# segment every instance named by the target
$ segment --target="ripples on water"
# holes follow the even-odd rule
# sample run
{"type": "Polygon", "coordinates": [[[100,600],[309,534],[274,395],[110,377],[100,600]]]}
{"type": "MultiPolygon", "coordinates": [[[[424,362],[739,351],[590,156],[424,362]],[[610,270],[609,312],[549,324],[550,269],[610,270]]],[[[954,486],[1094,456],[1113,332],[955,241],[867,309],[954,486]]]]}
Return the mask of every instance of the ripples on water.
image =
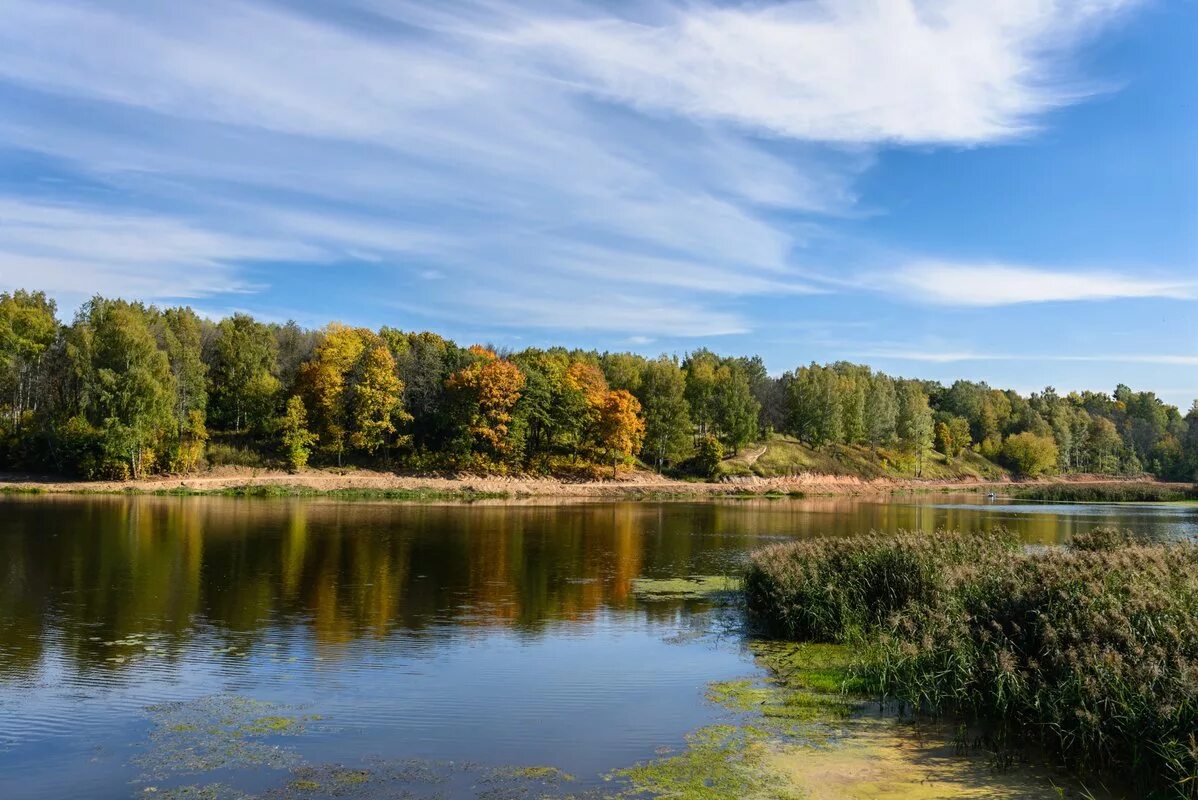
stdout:
{"type": "MultiPolygon", "coordinates": [[[[721,635],[708,602],[673,598],[637,601],[632,580],[735,573],[749,549],[779,537],[843,534],[859,530],[1014,527],[1029,541],[1048,543],[1095,524],[1116,524],[1160,536],[1194,535],[1194,510],[1172,507],[957,505],[936,497],[923,504],[849,499],[723,503],[437,506],[216,498],[0,498],[0,798],[131,797],[152,785],[137,765],[154,729],[150,706],[227,695],[274,703],[322,722],[287,744],[309,763],[360,763],[363,757],[477,761],[485,764],[552,765],[579,776],[580,787],[599,785],[601,774],[643,759],[720,716],[702,697],[706,684],[754,670],[735,635],[721,635]]],[[[263,776],[250,774],[246,788],[262,788],[263,776]]],[[[170,776],[154,788],[193,780],[170,776]]]]}

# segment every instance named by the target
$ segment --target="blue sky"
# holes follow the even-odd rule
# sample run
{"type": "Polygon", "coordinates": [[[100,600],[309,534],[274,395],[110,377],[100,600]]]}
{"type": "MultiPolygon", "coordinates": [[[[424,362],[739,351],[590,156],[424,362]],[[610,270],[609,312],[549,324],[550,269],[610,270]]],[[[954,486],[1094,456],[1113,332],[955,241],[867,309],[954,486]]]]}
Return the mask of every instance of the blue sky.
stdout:
{"type": "Polygon", "coordinates": [[[0,0],[0,288],[45,288],[68,314],[93,292],[192,306],[212,317],[243,309],[269,319],[399,326],[514,347],[555,343],[656,354],[706,346],[728,354],[760,353],[775,373],[814,360],[852,359],[901,375],[944,379],[968,377],[1019,389],[1112,389],[1117,381],[1152,390],[1185,408],[1198,393],[1198,3],[1124,0],[947,0],[798,0],[790,2],[468,0],[461,2],[229,0],[169,4],[142,0],[0,0]]]}

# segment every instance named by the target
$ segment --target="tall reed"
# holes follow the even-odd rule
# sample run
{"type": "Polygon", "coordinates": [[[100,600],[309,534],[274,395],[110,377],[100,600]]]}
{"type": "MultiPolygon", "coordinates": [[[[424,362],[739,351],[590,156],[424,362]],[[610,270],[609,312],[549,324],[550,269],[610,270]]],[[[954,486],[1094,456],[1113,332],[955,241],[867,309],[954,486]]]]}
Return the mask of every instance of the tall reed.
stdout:
{"type": "Polygon", "coordinates": [[[931,713],[950,711],[994,722],[998,729],[1039,743],[1072,767],[1119,774],[1143,792],[1186,798],[1198,798],[1198,543],[1153,544],[1137,542],[1115,531],[1101,530],[1077,537],[1069,547],[1022,551],[1004,536],[958,534],[869,536],[778,545],[754,554],[744,586],[753,619],[775,634],[797,639],[850,641],[858,645],[860,675],[870,689],[931,713]]]}

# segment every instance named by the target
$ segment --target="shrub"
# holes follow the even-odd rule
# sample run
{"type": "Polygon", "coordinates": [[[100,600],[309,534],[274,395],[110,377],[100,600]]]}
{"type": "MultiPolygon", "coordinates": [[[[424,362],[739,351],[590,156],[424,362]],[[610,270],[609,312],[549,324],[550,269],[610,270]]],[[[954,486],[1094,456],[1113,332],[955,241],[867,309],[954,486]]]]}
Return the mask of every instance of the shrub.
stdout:
{"type": "Polygon", "coordinates": [[[1013,493],[1016,498],[1029,500],[1079,502],[1152,502],[1177,501],[1191,499],[1198,499],[1198,488],[1192,487],[1184,488],[1148,483],[1130,483],[1089,484],[1061,484],[1020,488],[1013,493]]]}
{"type": "Polygon", "coordinates": [[[709,434],[700,441],[694,459],[696,472],[701,475],[707,477],[714,475],[725,455],[724,447],[716,437],[709,434]]]}
{"type": "Polygon", "coordinates": [[[1022,476],[1035,477],[1051,473],[1058,463],[1059,453],[1057,445],[1051,436],[1043,436],[1030,432],[1024,432],[1010,436],[1003,445],[999,454],[1002,463],[1022,476]]]}
{"type": "Polygon", "coordinates": [[[1029,737],[1074,766],[1114,771],[1145,791],[1155,790],[1179,797],[1198,798],[1198,544],[1141,544],[1110,530],[1078,536],[1070,547],[1019,551],[1000,540],[943,533],[923,540],[905,534],[890,540],[876,536],[798,543],[771,547],[754,555],[745,581],[749,610],[772,629],[796,638],[851,640],[860,644],[859,672],[871,689],[929,712],[952,711],[992,721],[999,733],[1029,737]]]}
{"type": "Polygon", "coordinates": [[[256,450],[247,447],[217,442],[209,442],[207,449],[207,461],[212,467],[223,466],[237,466],[259,468],[263,466],[263,460],[261,454],[256,450]]]}

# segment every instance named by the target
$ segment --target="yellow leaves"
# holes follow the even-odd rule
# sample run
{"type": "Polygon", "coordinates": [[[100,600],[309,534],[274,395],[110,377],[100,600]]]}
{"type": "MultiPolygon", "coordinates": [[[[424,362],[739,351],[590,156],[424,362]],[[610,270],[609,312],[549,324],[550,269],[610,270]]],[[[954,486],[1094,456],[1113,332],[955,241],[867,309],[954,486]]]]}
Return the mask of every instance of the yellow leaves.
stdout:
{"type": "Polygon", "coordinates": [[[599,409],[599,433],[603,447],[615,458],[627,459],[640,450],[645,436],[645,423],[641,415],[641,406],[638,400],[625,389],[607,392],[599,409]]]}
{"type": "Polygon", "coordinates": [[[301,381],[325,449],[340,453],[347,442],[355,448],[371,453],[395,440],[397,426],[412,419],[401,407],[404,385],[398,376],[394,359],[383,340],[370,330],[331,323],[311,360],[301,368],[301,381]]]}
{"type": "Polygon", "coordinates": [[[353,404],[354,410],[354,433],[350,436],[353,446],[371,453],[383,445],[397,432],[396,424],[411,420],[411,416],[403,411],[401,403],[403,383],[397,376],[394,360],[386,346],[380,343],[366,351],[360,370],[360,376],[354,388],[353,404]]]}
{"type": "Polygon", "coordinates": [[[473,405],[469,426],[470,434],[497,452],[503,453],[508,450],[508,435],[513,411],[525,382],[525,376],[514,363],[497,357],[494,352],[476,345],[468,350],[481,359],[451,375],[446,382],[447,389],[465,396],[468,402],[473,405]]]}
{"type": "Polygon", "coordinates": [[[565,375],[565,381],[570,388],[581,393],[593,409],[597,409],[603,405],[608,390],[608,386],[601,370],[595,365],[575,360],[568,368],[565,375]]]}

